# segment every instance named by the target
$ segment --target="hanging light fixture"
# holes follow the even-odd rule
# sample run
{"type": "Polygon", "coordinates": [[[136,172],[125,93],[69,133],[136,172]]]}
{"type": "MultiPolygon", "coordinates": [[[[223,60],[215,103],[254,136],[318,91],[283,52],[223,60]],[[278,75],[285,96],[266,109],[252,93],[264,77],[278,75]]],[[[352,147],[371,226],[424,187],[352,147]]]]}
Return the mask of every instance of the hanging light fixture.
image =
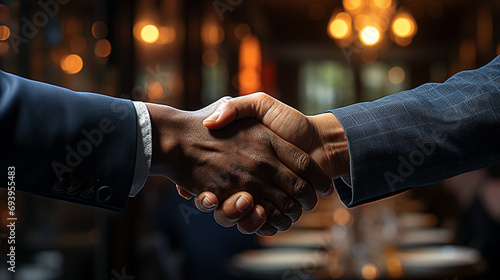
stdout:
{"type": "Polygon", "coordinates": [[[389,0],[343,0],[343,10],[334,12],[331,17],[327,30],[328,34],[340,45],[350,44],[354,43],[360,47],[371,46],[375,47],[387,37],[400,46],[406,46],[410,44],[417,31],[417,25],[411,13],[397,8],[395,1],[389,0]]]}

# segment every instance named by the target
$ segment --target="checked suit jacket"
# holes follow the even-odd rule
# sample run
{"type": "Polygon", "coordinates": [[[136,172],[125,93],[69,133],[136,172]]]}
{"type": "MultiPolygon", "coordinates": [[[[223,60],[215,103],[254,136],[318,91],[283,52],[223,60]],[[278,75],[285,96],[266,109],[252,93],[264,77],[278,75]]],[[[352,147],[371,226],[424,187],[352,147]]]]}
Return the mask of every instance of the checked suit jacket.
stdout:
{"type": "Polygon", "coordinates": [[[354,206],[383,198],[416,187],[431,184],[467,171],[500,164],[500,56],[479,69],[457,73],[443,83],[428,83],[414,89],[401,92],[372,102],[360,103],[330,111],[338,118],[346,133],[350,155],[350,177],[335,180],[335,186],[343,202],[349,206],[354,206]]]}

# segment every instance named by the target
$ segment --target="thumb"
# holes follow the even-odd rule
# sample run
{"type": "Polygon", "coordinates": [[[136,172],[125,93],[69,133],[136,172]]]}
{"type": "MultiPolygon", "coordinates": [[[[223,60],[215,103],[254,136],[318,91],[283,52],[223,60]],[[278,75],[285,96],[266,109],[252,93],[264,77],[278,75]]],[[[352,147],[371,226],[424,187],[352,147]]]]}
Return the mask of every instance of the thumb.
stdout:
{"type": "Polygon", "coordinates": [[[262,92],[252,94],[230,99],[223,100],[215,112],[203,121],[204,126],[210,129],[218,129],[226,126],[236,120],[252,117],[262,122],[267,112],[277,100],[262,92]]]}

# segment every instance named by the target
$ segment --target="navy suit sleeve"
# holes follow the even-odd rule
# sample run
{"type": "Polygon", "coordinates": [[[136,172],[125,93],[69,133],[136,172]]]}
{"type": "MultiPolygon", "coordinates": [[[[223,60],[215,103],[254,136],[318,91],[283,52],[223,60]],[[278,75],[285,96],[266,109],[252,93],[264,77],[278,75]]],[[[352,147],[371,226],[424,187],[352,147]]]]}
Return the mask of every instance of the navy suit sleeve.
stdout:
{"type": "Polygon", "coordinates": [[[113,210],[122,210],[125,206],[132,183],[135,165],[136,143],[136,113],[131,101],[119,99],[91,93],[79,93],[58,87],[17,77],[0,71],[0,128],[2,135],[0,139],[0,167],[6,177],[9,166],[14,167],[16,172],[15,183],[18,190],[62,200],[113,210]]]}
{"type": "Polygon", "coordinates": [[[346,133],[350,156],[350,187],[340,179],[335,179],[335,186],[343,202],[349,206],[354,206],[383,198],[416,187],[431,184],[467,171],[500,164],[500,56],[487,65],[475,70],[460,72],[443,83],[433,83],[425,84],[412,90],[405,91],[371,102],[361,103],[329,111],[338,118],[346,133]]]}

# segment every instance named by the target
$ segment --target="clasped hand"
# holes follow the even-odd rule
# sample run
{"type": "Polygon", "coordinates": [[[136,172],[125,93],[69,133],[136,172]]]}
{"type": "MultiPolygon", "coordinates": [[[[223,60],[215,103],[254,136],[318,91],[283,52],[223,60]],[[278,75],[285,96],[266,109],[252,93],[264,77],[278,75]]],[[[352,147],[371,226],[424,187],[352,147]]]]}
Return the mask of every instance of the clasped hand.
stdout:
{"type": "MultiPolygon", "coordinates": [[[[297,134],[288,135],[287,142],[281,136],[291,131],[287,129],[275,129],[272,125],[268,128],[254,119],[246,119],[233,122],[236,118],[233,113],[224,118],[203,124],[204,120],[219,109],[215,114],[225,113],[220,108],[228,105],[228,99],[223,99],[201,110],[193,112],[182,111],[164,105],[147,104],[151,118],[153,133],[153,153],[151,173],[164,176],[176,183],[180,194],[185,197],[198,196],[196,200],[197,207],[203,211],[212,211],[220,202],[224,202],[215,213],[216,220],[225,227],[238,223],[238,228],[245,233],[258,232],[263,235],[273,235],[278,230],[286,230],[299,218],[303,210],[310,210],[317,204],[316,191],[324,195],[330,195],[333,191],[333,184],[331,178],[315,160],[306,152],[289,142],[297,134]],[[209,129],[211,123],[213,129],[209,129]]],[[[301,145],[309,145],[309,150],[316,151],[314,136],[313,139],[305,141],[301,145]]],[[[244,113],[237,118],[246,118],[244,113]]],[[[299,127],[305,125],[298,120],[299,127]]],[[[307,134],[309,128],[305,126],[307,134]]]]}

